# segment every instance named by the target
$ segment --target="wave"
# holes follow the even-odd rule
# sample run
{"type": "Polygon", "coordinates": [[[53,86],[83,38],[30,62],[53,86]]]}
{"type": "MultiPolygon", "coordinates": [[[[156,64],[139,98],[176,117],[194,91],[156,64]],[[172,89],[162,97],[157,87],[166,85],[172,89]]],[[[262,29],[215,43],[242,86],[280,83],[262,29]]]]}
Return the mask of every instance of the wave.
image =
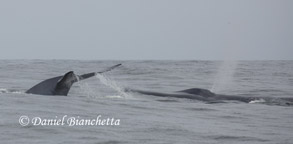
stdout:
{"type": "Polygon", "coordinates": [[[24,92],[19,90],[9,89],[4,88],[0,88],[0,93],[8,93],[19,94],[23,94],[24,92]]]}

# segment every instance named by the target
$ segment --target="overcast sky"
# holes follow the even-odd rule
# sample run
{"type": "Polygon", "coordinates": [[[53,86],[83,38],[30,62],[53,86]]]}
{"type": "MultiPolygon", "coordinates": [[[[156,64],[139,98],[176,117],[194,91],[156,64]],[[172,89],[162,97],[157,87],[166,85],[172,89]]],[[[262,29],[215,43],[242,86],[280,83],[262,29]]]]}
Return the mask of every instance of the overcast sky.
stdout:
{"type": "Polygon", "coordinates": [[[131,60],[154,59],[189,60],[214,60],[237,59],[247,60],[282,59],[293,59],[293,0],[287,0],[45,0],[0,0],[0,59],[100,59],[131,60]]]}

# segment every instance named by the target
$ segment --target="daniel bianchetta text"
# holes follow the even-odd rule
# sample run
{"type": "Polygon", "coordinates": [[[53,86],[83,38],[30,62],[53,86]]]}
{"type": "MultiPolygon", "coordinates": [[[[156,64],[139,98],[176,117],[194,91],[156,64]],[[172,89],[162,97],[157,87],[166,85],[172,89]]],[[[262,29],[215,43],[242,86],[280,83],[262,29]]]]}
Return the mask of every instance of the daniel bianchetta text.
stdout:
{"type": "Polygon", "coordinates": [[[110,118],[109,117],[105,118],[104,118],[100,115],[99,115],[94,118],[83,118],[79,116],[73,117],[72,116],[70,117],[66,115],[62,116],[64,117],[60,117],[54,116],[56,117],[52,118],[34,117],[30,118],[27,116],[21,116],[19,119],[19,121],[20,125],[25,126],[29,125],[38,126],[65,126],[63,125],[72,126],[119,126],[120,124],[120,119],[110,118]]]}

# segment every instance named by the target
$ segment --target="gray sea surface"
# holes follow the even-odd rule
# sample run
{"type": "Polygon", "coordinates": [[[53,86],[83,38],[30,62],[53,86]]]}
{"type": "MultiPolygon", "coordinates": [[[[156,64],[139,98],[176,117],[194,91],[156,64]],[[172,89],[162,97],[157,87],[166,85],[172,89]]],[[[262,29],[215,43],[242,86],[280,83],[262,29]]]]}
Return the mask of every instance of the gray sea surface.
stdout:
{"type": "Polygon", "coordinates": [[[22,143],[37,144],[41,143],[62,144],[84,143],[89,144],[134,144],[142,143],[151,144],[217,144],[221,143],[230,144],[288,144],[293,143],[293,107],[280,104],[277,100],[282,97],[293,98],[293,61],[228,61],[224,62],[218,61],[92,61],[70,60],[0,60],[0,144],[17,144],[22,143]],[[221,94],[260,97],[271,97],[276,98],[276,102],[257,102],[247,103],[232,101],[221,103],[207,103],[200,101],[168,97],[158,97],[122,91],[124,88],[128,88],[161,92],[171,92],[191,88],[201,88],[208,89],[221,94]],[[123,65],[107,73],[74,84],[67,96],[49,96],[26,94],[25,91],[43,80],[53,77],[63,75],[67,72],[72,70],[77,74],[100,71],[119,63],[123,65]],[[63,124],[56,122],[64,119],[63,124]],[[70,120],[76,123],[70,126],[70,120]],[[110,122],[103,124],[102,120],[110,122]],[[85,123],[89,120],[93,123],[85,123]]]}

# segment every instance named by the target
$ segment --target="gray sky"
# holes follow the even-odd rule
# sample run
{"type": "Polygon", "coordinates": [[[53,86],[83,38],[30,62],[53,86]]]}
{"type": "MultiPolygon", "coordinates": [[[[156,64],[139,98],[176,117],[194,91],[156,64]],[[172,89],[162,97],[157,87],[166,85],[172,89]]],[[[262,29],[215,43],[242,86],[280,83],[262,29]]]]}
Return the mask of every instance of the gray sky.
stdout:
{"type": "Polygon", "coordinates": [[[205,60],[242,59],[246,60],[281,59],[293,59],[293,0],[287,0],[45,0],[0,0],[0,59],[106,59],[127,60],[140,59],[205,60]]]}

